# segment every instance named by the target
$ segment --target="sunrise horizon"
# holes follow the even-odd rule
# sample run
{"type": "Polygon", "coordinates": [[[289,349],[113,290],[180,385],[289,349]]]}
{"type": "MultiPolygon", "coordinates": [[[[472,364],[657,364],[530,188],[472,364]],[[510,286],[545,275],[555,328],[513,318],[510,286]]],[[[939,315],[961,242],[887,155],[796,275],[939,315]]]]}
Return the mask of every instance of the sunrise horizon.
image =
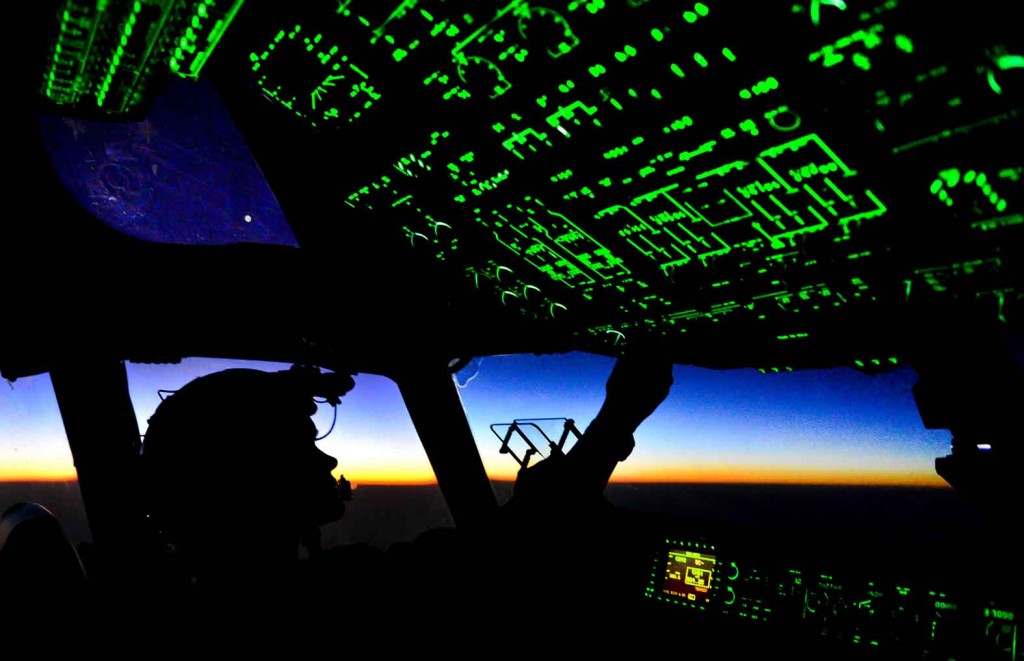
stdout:
{"type": "MultiPolygon", "coordinates": [[[[743,484],[946,487],[945,481],[935,473],[935,459],[949,452],[949,431],[924,428],[910,389],[917,377],[909,367],[871,376],[848,370],[825,370],[786,374],[760,374],[750,370],[721,370],[676,366],[669,398],[635,431],[636,448],[612,475],[612,483],[659,484],[743,484]]],[[[492,482],[513,482],[520,467],[493,432],[495,425],[526,418],[556,427],[545,432],[557,439],[562,420],[572,417],[582,432],[603,403],[605,381],[614,361],[606,356],[572,353],[554,356],[509,355],[476,360],[455,378],[484,472],[492,482]]],[[[345,476],[354,485],[435,485],[435,474],[395,382],[382,375],[356,374],[356,385],[335,411],[323,404],[312,418],[318,429],[330,431],[316,445],[339,461],[333,477],[345,476]]],[[[48,375],[20,379],[5,399],[8,427],[0,431],[0,482],[76,482],[77,473],[48,375]]],[[[128,364],[129,386],[141,433],[161,401],[159,392],[174,391],[198,376],[238,365],[271,371],[287,368],[281,364],[192,358],[174,366],[128,364]]],[[[544,438],[537,437],[534,465],[550,452],[544,438]]],[[[509,447],[520,457],[524,447],[509,447]]],[[[244,436],[234,440],[245,447],[244,436]]]]}
{"type": "MultiPolygon", "coordinates": [[[[884,487],[951,488],[940,476],[900,476],[881,473],[853,474],[838,476],[800,475],[779,473],[765,479],[745,471],[735,475],[699,475],[691,473],[682,474],[674,479],[663,474],[647,476],[635,475],[611,478],[610,484],[674,485],[699,484],[742,485],[771,485],[859,487],[879,486],[884,487]]],[[[78,483],[77,476],[64,473],[38,473],[8,474],[0,473],[0,484],[31,483],[78,483]]],[[[356,479],[348,478],[354,490],[362,486],[437,486],[436,478],[390,478],[379,475],[356,479]]],[[[515,483],[515,477],[489,477],[491,483],[515,483]]]]}

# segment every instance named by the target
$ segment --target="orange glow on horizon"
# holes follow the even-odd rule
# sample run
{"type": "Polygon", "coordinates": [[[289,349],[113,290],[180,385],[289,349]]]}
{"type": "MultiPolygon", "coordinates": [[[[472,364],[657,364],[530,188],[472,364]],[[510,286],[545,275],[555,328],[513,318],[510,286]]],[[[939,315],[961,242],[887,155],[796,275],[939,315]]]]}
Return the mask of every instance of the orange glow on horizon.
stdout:
{"type": "Polygon", "coordinates": [[[356,481],[350,481],[354,491],[361,486],[436,486],[436,480],[432,478],[420,480],[414,479],[395,479],[377,478],[375,479],[363,479],[356,481]]]}
{"type": "Polygon", "coordinates": [[[0,483],[9,482],[57,482],[78,481],[77,471],[73,465],[68,466],[62,462],[55,462],[51,464],[39,462],[30,468],[23,468],[0,465],[0,483]]]}
{"type": "Polygon", "coordinates": [[[618,469],[611,481],[615,483],[707,483],[730,484],[780,484],[803,485],[948,487],[944,479],[936,474],[902,472],[898,471],[873,471],[853,468],[831,467],[814,470],[798,467],[758,466],[701,466],[681,468],[662,467],[654,468],[639,466],[631,469],[625,466],[618,469]]]}
{"type": "MultiPolygon", "coordinates": [[[[690,467],[683,469],[638,467],[630,472],[625,464],[617,470],[610,480],[614,483],[654,484],[769,484],[865,486],[948,487],[947,482],[937,475],[845,469],[824,469],[813,471],[797,467],[766,468],[762,467],[690,467]]],[[[432,472],[418,467],[396,472],[383,467],[368,470],[350,467],[345,476],[355,487],[360,484],[370,486],[417,486],[438,484],[432,472]]],[[[515,471],[492,471],[487,477],[493,482],[515,482],[515,471]]]]}
{"type": "MultiPolygon", "coordinates": [[[[718,470],[692,468],[683,470],[629,471],[620,470],[611,483],[663,484],[668,483],[693,484],[766,484],[860,486],[948,487],[947,483],[938,475],[853,471],[822,471],[810,472],[797,469],[775,468],[735,468],[718,470]]],[[[362,486],[423,486],[436,485],[435,476],[421,471],[393,472],[379,470],[366,472],[355,471],[346,476],[355,488],[362,486]]],[[[61,467],[54,467],[50,470],[37,468],[29,472],[0,471],[0,483],[57,482],[77,482],[77,473],[61,467]]],[[[515,474],[489,475],[493,482],[514,482],[515,474]]]]}
{"type": "MultiPolygon", "coordinates": [[[[941,477],[921,477],[901,475],[883,476],[876,475],[848,476],[794,476],[788,479],[768,479],[763,475],[705,475],[689,474],[676,479],[660,477],[612,479],[612,484],[760,484],[820,486],[879,486],[945,488],[950,487],[941,477]]],[[[378,475],[365,479],[351,480],[353,490],[362,486],[433,486],[437,484],[434,478],[397,478],[378,475]]],[[[34,473],[16,475],[0,474],[0,483],[73,482],[77,482],[77,475],[60,473],[34,473]]],[[[491,482],[514,482],[514,478],[492,477],[491,482]]]]}
{"type": "Polygon", "coordinates": [[[354,466],[350,463],[344,470],[336,470],[332,472],[335,478],[343,476],[356,488],[360,485],[381,485],[410,486],[436,484],[436,479],[428,464],[425,469],[417,465],[411,465],[399,467],[382,465],[364,466],[358,465],[354,466]]]}

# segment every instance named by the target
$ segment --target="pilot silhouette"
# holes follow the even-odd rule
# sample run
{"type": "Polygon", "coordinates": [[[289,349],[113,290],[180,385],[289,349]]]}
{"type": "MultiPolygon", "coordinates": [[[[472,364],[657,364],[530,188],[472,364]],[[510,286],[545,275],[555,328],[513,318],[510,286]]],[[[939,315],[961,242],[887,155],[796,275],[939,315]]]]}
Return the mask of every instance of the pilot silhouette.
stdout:
{"type": "MultiPolygon", "coordinates": [[[[626,602],[637,584],[637,577],[622,571],[621,567],[645,567],[644,546],[645,515],[615,508],[603,494],[618,463],[627,459],[635,445],[633,434],[667,397],[673,382],[672,363],[656,352],[642,349],[619,356],[606,383],[606,399],[577,443],[565,455],[553,454],[532,466],[519,470],[512,499],[505,508],[505,529],[490,544],[529,562],[530,571],[506,585],[510,609],[527,612],[541,602],[550,613],[557,613],[566,630],[611,630],[622,625],[615,604],[626,602]]],[[[572,640],[561,642],[567,652],[572,650],[572,640]]]]}
{"type": "Polygon", "coordinates": [[[150,419],[141,452],[143,491],[151,523],[167,547],[173,548],[174,566],[188,583],[215,593],[223,589],[239,595],[283,589],[294,581],[300,540],[323,524],[341,518],[352,492],[346,480],[335,480],[331,473],[338,461],[315,446],[317,430],[310,416],[317,410],[313,395],[323,395],[333,402],[355,385],[351,377],[341,374],[322,374],[317,370],[295,368],[277,373],[250,369],[230,369],[198,377],[164,400],[150,419]]]}
{"type": "MultiPolygon", "coordinates": [[[[567,630],[575,623],[587,630],[604,625],[617,626],[615,602],[629,597],[636,584],[634,577],[623,574],[621,567],[646,567],[650,558],[629,556],[646,553],[646,545],[638,543],[642,522],[630,513],[616,509],[605,499],[604,490],[617,464],[629,456],[634,446],[633,434],[668,395],[672,382],[672,363],[653,351],[638,350],[618,358],[607,380],[605,401],[577,443],[565,454],[555,453],[518,473],[512,497],[489,522],[460,534],[420,538],[414,583],[403,584],[403,600],[426,626],[443,627],[452,621],[492,628],[497,621],[513,628],[542,612],[567,630]],[[491,608],[480,605],[484,594],[495,600],[491,608]]],[[[571,637],[562,643],[571,649],[571,637]]],[[[546,639],[545,650],[552,650],[546,639]]]]}
{"type": "MultiPolygon", "coordinates": [[[[350,491],[331,477],[337,461],[315,447],[314,392],[303,373],[232,369],[197,378],[163,401],[151,418],[141,453],[145,495],[152,522],[173,549],[171,569],[184,568],[182,583],[197,588],[184,592],[225,597],[249,607],[257,603],[277,616],[292,603],[304,603],[303,619],[332,611],[337,604],[322,609],[321,595],[344,594],[364,617],[410,609],[425,631],[443,624],[434,618],[460,612],[468,621],[488,614],[474,606],[481,576],[491,576],[495,587],[516,579],[512,573],[496,576],[488,564],[494,550],[523,556],[541,551],[572,558],[582,568],[578,549],[594,541],[615,514],[602,494],[613,471],[633,450],[633,433],[666,397],[672,382],[672,364],[651,354],[635,353],[618,359],[607,381],[605,402],[576,445],[563,456],[553,456],[520,472],[512,499],[487,526],[458,535],[422,535],[413,557],[366,555],[363,549],[328,549],[317,556],[318,562],[299,563],[298,548],[304,534],[342,516],[350,491]],[[374,597],[375,593],[403,595],[403,605],[374,597]]],[[[566,582],[557,564],[532,575],[542,594],[556,595],[566,582]]],[[[602,549],[590,549],[585,564],[595,566],[615,550],[614,538],[607,538],[602,549]]],[[[346,376],[337,391],[345,392],[355,384],[346,376]]],[[[620,535],[623,526],[612,525],[611,535],[620,535]]],[[[616,586],[605,580],[601,589],[608,592],[616,586]]],[[[582,596],[585,584],[570,592],[582,596]]]]}

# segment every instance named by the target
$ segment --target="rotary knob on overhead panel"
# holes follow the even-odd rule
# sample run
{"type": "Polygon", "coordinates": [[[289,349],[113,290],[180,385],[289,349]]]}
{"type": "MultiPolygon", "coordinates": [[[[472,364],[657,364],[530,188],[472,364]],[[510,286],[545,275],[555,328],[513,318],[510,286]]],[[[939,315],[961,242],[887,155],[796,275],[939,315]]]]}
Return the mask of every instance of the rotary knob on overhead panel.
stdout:
{"type": "Polygon", "coordinates": [[[806,614],[824,615],[830,612],[832,607],[832,600],[830,592],[828,588],[820,586],[809,587],[805,594],[804,605],[806,614]]]}

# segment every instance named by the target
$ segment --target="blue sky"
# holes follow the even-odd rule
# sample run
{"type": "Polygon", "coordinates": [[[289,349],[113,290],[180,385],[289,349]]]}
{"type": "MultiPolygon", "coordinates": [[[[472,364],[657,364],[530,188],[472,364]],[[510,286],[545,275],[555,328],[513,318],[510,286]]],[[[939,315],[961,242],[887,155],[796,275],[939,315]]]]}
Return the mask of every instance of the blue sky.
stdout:
{"type": "MultiPolygon", "coordinates": [[[[626,481],[771,482],[944,485],[934,472],[934,458],[948,453],[949,431],[924,429],[910,391],[916,377],[908,366],[872,377],[847,368],[761,375],[755,370],[716,370],[676,365],[672,390],[663,405],[637,430],[635,453],[616,472],[615,479],[626,481]]],[[[582,430],[600,407],[613,358],[581,353],[551,355],[516,355],[479,358],[458,375],[461,396],[484,463],[492,479],[513,479],[517,466],[509,456],[497,453],[500,443],[489,426],[523,418],[574,418],[582,430]]],[[[395,384],[384,376],[359,374],[354,389],[343,398],[334,430],[319,445],[339,460],[339,471],[355,483],[426,482],[433,476],[395,384]]],[[[19,379],[4,388],[0,397],[0,479],[73,479],[74,470],[49,378],[46,374],[19,379]]],[[[176,365],[128,365],[129,384],[141,430],[159,402],[158,389],[174,390],[199,375],[237,365],[276,370],[288,365],[193,358],[176,365]]],[[[323,433],[331,426],[332,410],[323,404],[314,419],[323,433]]],[[[543,423],[550,436],[558,435],[562,423],[543,423]]]]}

